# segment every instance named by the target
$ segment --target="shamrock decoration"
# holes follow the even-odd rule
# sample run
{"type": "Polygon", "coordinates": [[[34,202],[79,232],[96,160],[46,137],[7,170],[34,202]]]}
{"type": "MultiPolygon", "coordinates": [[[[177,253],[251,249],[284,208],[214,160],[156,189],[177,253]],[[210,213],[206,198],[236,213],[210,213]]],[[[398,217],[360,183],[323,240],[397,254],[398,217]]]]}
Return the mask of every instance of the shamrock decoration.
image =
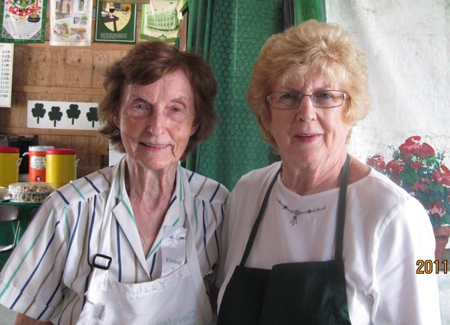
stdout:
{"type": "Polygon", "coordinates": [[[36,103],[34,108],[31,109],[33,117],[37,118],[37,124],[39,124],[39,118],[44,118],[46,111],[44,108],[44,105],[41,103],[36,103]]]}
{"type": "Polygon", "coordinates": [[[74,125],[74,119],[78,119],[81,113],[81,111],[77,108],[80,107],[76,104],[72,104],[68,107],[70,107],[67,111],[66,109],[67,117],[70,119],[72,119],[72,125],[74,125]]]}
{"type": "Polygon", "coordinates": [[[89,110],[88,114],[87,112],[86,114],[88,121],[92,122],[92,128],[94,128],[95,121],[96,122],[98,122],[98,111],[97,107],[90,107],[89,110]]]}
{"type": "Polygon", "coordinates": [[[61,118],[63,114],[64,113],[60,112],[60,107],[56,106],[53,106],[51,109],[51,110],[48,115],[49,115],[49,117],[50,121],[54,121],[54,127],[56,127],[56,121],[61,121],[61,118]]]}

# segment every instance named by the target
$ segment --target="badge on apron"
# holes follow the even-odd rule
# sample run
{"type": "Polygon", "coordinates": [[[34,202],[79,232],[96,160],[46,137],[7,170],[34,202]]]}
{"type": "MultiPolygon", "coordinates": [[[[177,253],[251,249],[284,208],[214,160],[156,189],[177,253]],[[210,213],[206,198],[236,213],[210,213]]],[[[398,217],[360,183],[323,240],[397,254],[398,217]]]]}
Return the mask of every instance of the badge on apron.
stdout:
{"type": "Polygon", "coordinates": [[[161,246],[161,254],[163,262],[162,273],[161,278],[173,272],[185,264],[186,260],[186,228],[172,226],[166,225],[163,230],[163,236],[161,246]]]}

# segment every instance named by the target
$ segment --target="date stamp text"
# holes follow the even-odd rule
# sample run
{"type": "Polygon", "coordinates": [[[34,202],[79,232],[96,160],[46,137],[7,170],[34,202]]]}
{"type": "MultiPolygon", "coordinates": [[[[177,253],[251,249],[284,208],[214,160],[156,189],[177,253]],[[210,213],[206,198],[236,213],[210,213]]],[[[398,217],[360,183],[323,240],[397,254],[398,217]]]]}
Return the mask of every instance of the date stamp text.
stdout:
{"type": "Polygon", "coordinates": [[[417,268],[416,270],[416,274],[428,274],[435,273],[437,274],[441,272],[445,274],[447,274],[448,268],[448,261],[444,259],[444,260],[441,261],[437,260],[431,261],[433,260],[417,260],[416,264],[417,268]]]}

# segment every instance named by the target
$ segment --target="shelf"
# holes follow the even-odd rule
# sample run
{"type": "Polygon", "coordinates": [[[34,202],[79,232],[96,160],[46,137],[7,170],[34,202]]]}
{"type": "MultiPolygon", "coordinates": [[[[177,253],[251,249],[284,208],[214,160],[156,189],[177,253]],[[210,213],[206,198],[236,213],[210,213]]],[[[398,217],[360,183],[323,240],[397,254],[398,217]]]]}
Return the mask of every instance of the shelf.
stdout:
{"type": "Polygon", "coordinates": [[[35,128],[27,128],[5,127],[0,127],[0,133],[5,133],[23,135],[55,135],[86,136],[99,136],[100,134],[98,131],[80,130],[53,129],[49,129],[47,128],[43,129],[35,128]]]}
{"type": "Polygon", "coordinates": [[[63,94],[74,94],[93,95],[97,95],[101,96],[105,95],[104,89],[100,88],[87,88],[77,87],[79,88],[71,87],[55,87],[33,86],[22,86],[14,85],[12,91],[18,93],[16,92],[23,93],[40,93],[63,94]]]}
{"type": "Polygon", "coordinates": [[[83,49],[97,50],[112,51],[128,51],[133,48],[135,44],[130,44],[110,43],[106,43],[92,42],[90,46],[51,46],[49,41],[45,41],[44,43],[33,43],[15,44],[15,46],[20,47],[26,47],[49,48],[53,48],[58,49],[56,48],[69,49],[78,49],[76,48],[83,49]]]}

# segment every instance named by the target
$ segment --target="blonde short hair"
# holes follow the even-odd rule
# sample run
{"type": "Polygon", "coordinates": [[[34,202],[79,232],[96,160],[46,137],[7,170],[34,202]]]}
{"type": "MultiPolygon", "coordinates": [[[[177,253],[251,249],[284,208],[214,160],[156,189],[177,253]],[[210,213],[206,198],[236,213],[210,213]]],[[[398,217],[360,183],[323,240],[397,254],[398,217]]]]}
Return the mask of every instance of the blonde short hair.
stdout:
{"type": "Polygon", "coordinates": [[[270,110],[266,99],[278,83],[282,83],[292,76],[298,74],[303,76],[314,73],[318,73],[328,79],[333,84],[339,85],[350,97],[343,113],[343,118],[346,123],[354,125],[368,114],[371,105],[368,84],[368,72],[363,53],[357,49],[349,33],[336,24],[324,23],[313,20],[308,20],[281,33],[271,36],[263,46],[253,69],[247,95],[248,104],[256,116],[265,139],[272,147],[277,148],[275,141],[265,128],[262,121],[271,122],[270,110]]]}

